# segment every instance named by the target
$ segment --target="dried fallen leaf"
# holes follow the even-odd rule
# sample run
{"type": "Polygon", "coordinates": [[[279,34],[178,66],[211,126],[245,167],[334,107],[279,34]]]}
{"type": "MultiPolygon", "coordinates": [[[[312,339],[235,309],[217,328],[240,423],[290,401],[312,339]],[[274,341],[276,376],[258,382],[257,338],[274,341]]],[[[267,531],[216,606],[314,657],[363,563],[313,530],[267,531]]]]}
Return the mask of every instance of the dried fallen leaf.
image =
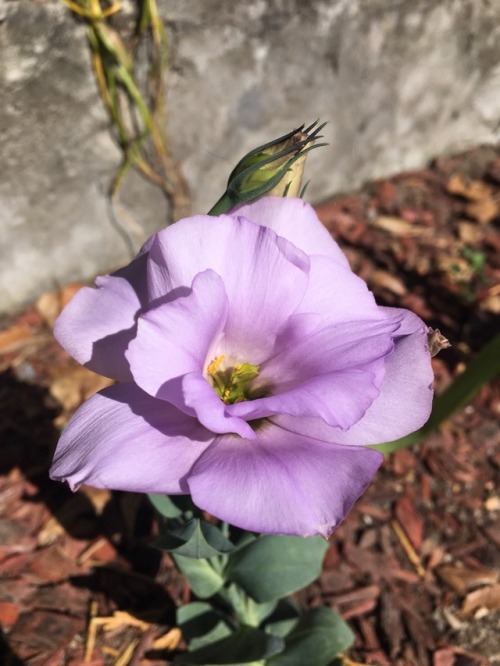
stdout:
{"type": "Polygon", "coordinates": [[[449,280],[455,283],[466,282],[470,281],[474,274],[474,269],[467,260],[462,257],[441,253],[434,257],[438,270],[446,274],[449,280]]]}
{"type": "Polygon", "coordinates": [[[34,333],[32,329],[24,325],[15,325],[10,328],[0,332],[0,354],[5,354],[14,352],[21,348],[25,343],[33,337],[34,333]]]}
{"type": "Polygon", "coordinates": [[[61,301],[59,292],[48,292],[41,295],[37,300],[35,304],[36,309],[46,323],[52,328],[57,317],[61,311],[61,301]]]}
{"type": "Polygon", "coordinates": [[[369,282],[371,286],[385,289],[399,296],[405,295],[407,290],[401,279],[385,270],[378,269],[372,272],[369,277],[369,282]]]}
{"type": "Polygon", "coordinates": [[[442,612],[443,616],[450,628],[456,631],[460,631],[464,626],[465,622],[459,619],[456,615],[451,609],[447,607],[443,607],[442,612]]]}
{"type": "Polygon", "coordinates": [[[179,628],[175,627],[170,630],[166,633],[156,639],[153,643],[153,649],[158,650],[172,650],[176,649],[180,642],[182,634],[179,628]]]}
{"type": "Polygon", "coordinates": [[[82,366],[75,366],[71,366],[55,368],[51,371],[52,379],[49,386],[50,394],[62,405],[64,412],[57,420],[57,425],[63,425],[67,419],[68,415],[75,409],[85,400],[98,391],[112,384],[113,380],[104,377],[93,372],[82,366]]]}
{"type": "Polygon", "coordinates": [[[434,653],[432,666],[492,666],[492,662],[486,657],[476,652],[473,653],[469,651],[456,646],[439,650],[435,653],[434,653]],[[448,655],[451,653],[453,660],[450,663],[448,655]],[[442,658],[440,653],[444,653],[442,658]]]}
{"type": "Polygon", "coordinates": [[[480,585],[484,585],[496,583],[498,579],[498,573],[487,569],[471,569],[463,566],[453,565],[443,565],[435,570],[441,580],[445,582],[451,589],[460,594],[464,594],[471,589],[480,585]]]}
{"type": "Polygon", "coordinates": [[[479,305],[479,308],[484,311],[490,312],[496,315],[500,313],[500,294],[496,293],[492,293],[494,294],[489,294],[486,298],[482,299],[479,305]]]}
{"type": "Polygon", "coordinates": [[[468,204],[464,209],[467,215],[481,224],[488,224],[498,216],[499,212],[498,202],[497,204],[493,199],[488,198],[468,204]]]}
{"type": "Polygon", "coordinates": [[[484,608],[489,611],[500,610],[500,583],[498,583],[493,585],[487,586],[473,591],[468,594],[461,609],[461,614],[465,616],[469,616],[479,609],[484,608]]]}
{"type": "Polygon", "coordinates": [[[485,500],[484,505],[484,506],[486,510],[491,512],[500,510],[500,498],[499,496],[493,495],[485,500]]]}
{"type": "Polygon", "coordinates": [[[479,226],[471,222],[462,221],[458,223],[458,228],[460,240],[464,243],[469,245],[474,246],[478,245],[482,240],[483,232],[479,226]]]}
{"type": "Polygon", "coordinates": [[[433,230],[426,227],[415,225],[399,217],[385,216],[377,216],[372,220],[371,224],[376,227],[384,230],[396,236],[425,236],[433,233],[433,230]]]}
{"type": "Polygon", "coordinates": [[[492,195],[492,188],[482,181],[476,180],[471,180],[460,174],[456,173],[450,177],[447,183],[446,188],[449,193],[461,196],[471,201],[479,201],[490,198],[492,195]]]}
{"type": "Polygon", "coordinates": [[[47,324],[52,328],[57,318],[62,310],[73,297],[85,284],[80,282],[75,282],[67,285],[58,291],[47,292],[41,295],[36,302],[35,306],[38,312],[47,324]]]}
{"type": "Polygon", "coordinates": [[[39,546],[47,546],[51,545],[57,541],[59,537],[63,535],[66,531],[64,527],[55,517],[51,517],[40,531],[37,536],[37,542],[39,546]]]}

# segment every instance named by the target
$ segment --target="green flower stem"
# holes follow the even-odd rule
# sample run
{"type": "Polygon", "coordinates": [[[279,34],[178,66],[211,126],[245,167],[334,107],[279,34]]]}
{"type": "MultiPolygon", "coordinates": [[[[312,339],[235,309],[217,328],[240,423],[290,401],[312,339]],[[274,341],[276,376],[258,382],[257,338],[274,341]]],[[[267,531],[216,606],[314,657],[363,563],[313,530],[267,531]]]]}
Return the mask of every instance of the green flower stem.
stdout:
{"type": "Polygon", "coordinates": [[[385,454],[389,454],[402,448],[410,446],[422,440],[436,429],[457,411],[469,403],[477,392],[486,384],[493,380],[500,372],[500,334],[497,334],[477,355],[468,365],[465,371],[457,377],[444,393],[435,400],[431,416],[426,424],[417,431],[398,440],[370,447],[385,454]]]}
{"type": "Polygon", "coordinates": [[[208,213],[208,215],[215,216],[221,215],[228,212],[230,210],[235,206],[235,203],[229,195],[226,192],[217,202],[211,209],[208,213]]]}

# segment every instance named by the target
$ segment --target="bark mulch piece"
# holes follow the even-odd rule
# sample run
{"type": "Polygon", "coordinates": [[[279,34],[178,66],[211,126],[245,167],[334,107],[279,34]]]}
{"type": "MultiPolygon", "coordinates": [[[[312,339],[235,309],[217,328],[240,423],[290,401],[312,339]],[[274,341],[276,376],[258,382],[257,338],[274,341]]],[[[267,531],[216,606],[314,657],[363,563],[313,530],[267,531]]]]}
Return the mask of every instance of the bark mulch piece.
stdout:
{"type": "MultiPolygon", "coordinates": [[[[44,296],[17,316],[5,319],[0,335],[0,579],[0,663],[9,666],[47,666],[168,664],[181,639],[175,624],[175,607],[190,600],[191,592],[167,556],[148,547],[156,526],[151,511],[142,496],[82,488],[75,494],[48,479],[47,471],[61,426],[84,399],[107,384],[104,379],[79,367],[52,341],[51,326],[61,308],[81,285],[75,284],[44,296]]],[[[500,663],[500,428],[500,386],[496,383],[483,388],[471,403],[417,448],[402,450],[388,457],[372,485],[331,539],[321,579],[296,595],[305,607],[325,603],[343,614],[354,630],[357,642],[346,661],[383,666],[481,666],[500,663]]],[[[355,271],[366,279],[381,304],[408,307],[444,333],[454,345],[434,359],[437,392],[446,388],[471,357],[498,331],[500,312],[500,149],[480,148],[455,157],[438,159],[430,168],[371,183],[358,192],[340,196],[318,207],[318,214],[345,251],[355,271]]]]}

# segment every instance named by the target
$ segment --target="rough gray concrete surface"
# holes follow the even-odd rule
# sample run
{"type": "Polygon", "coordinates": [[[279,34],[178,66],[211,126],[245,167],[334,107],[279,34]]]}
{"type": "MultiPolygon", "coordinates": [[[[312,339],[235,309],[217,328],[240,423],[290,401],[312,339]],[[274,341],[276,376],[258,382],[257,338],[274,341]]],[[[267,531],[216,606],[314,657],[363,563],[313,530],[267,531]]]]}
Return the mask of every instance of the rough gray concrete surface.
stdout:
{"type": "MultiPolygon", "coordinates": [[[[228,175],[236,160],[252,148],[317,117],[329,122],[324,135],[329,145],[310,156],[307,175],[311,180],[308,198],[317,201],[340,190],[351,189],[365,180],[420,166],[437,154],[460,150],[475,144],[497,142],[500,138],[500,3],[492,0],[248,0],[158,0],[171,37],[171,67],[168,77],[169,133],[174,156],[182,162],[193,192],[193,211],[205,212],[222,192],[228,175]]],[[[7,311],[66,280],[87,278],[125,262],[144,237],[164,225],[169,215],[162,195],[138,176],[129,176],[122,191],[122,207],[114,215],[106,193],[121,161],[93,80],[84,28],[61,3],[26,0],[0,0],[0,311],[7,311]]]]}

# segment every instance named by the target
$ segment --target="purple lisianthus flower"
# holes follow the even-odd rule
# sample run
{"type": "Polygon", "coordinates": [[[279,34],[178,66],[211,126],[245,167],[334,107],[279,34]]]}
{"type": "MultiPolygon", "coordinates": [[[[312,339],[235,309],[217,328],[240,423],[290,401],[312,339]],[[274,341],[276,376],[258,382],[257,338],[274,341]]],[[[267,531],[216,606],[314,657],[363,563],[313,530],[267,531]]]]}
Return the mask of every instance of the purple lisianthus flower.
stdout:
{"type": "Polygon", "coordinates": [[[99,487],[151,493],[190,494],[198,507],[240,528],[265,533],[329,536],[365,489],[382,461],[382,454],[365,446],[393,440],[419,428],[430,416],[432,375],[426,325],[415,315],[403,309],[378,307],[365,283],[352,273],[342,252],[319,221],[313,209],[300,199],[267,197],[219,217],[197,216],[185,219],[153,236],[132,264],[78,292],[57,321],[55,336],[74,358],[91,369],[119,382],[93,396],[78,409],[59,441],[51,471],[51,478],[68,481],[73,490],[83,483],[99,487]]]}

